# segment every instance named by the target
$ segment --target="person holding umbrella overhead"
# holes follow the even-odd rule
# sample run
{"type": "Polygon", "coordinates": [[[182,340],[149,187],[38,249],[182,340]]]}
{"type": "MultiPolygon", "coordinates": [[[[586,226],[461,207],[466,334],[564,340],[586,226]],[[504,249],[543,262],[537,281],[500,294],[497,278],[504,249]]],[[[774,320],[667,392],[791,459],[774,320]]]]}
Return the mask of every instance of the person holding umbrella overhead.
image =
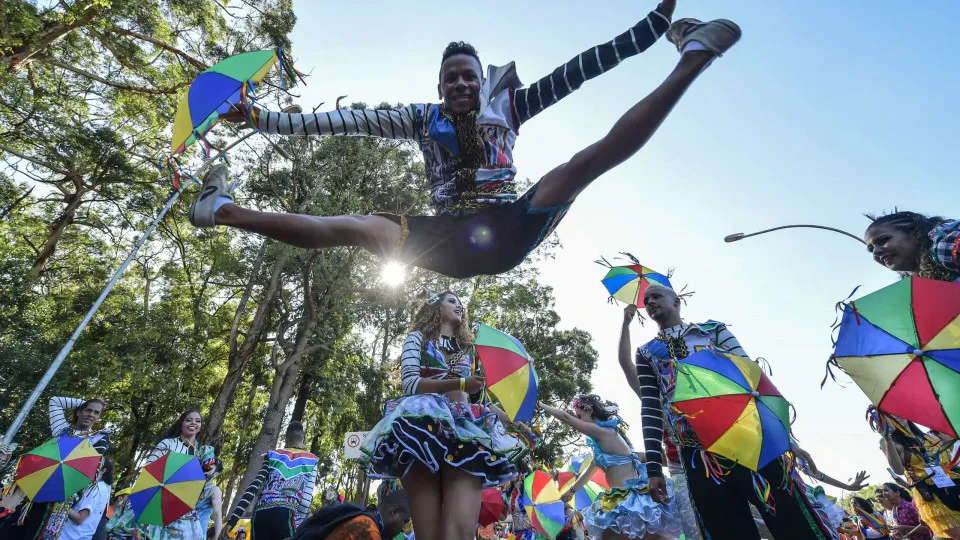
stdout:
{"type": "MultiPolygon", "coordinates": [[[[106,453],[110,447],[110,436],[113,432],[108,429],[96,429],[106,405],[106,401],[98,398],[86,400],[81,399],[55,396],[50,398],[48,413],[52,436],[56,438],[63,437],[86,438],[97,452],[102,455],[106,453]]],[[[5,539],[28,539],[57,538],[66,522],[71,507],[79,498],[75,496],[69,500],[61,503],[33,503],[26,499],[22,501],[15,512],[6,517],[0,527],[0,536],[5,539]]]]}
{"type": "MultiPolygon", "coordinates": [[[[794,482],[782,459],[771,461],[756,474],[743,465],[705,450],[686,419],[682,417],[668,427],[668,435],[679,450],[679,463],[685,470],[691,502],[701,536],[707,538],[760,539],[750,508],[751,504],[761,509],[761,515],[775,538],[828,540],[835,534],[822,523],[804,495],[802,486],[794,482]],[[760,487],[770,491],[768,497],[760,497],[760,487]],[[699,470],[689,470],[694,462],[699,470]]],[[[657,337],[637,350],[635,361],[630,356],[629,320],[635,311],[627,308],[621,336],[619,360],[627,381],[641,399],[644,445],[648,459],[649,488],[654,501],[665,501],[668,497],[663,471],[664,405],[673,399],[677,362],[705,348],[724,352],[736,357],[747,357],[739,342],[724,324],[714,321],[698,325],[685,323],[680,316],[681,298],[670,286],[659,284],[646,288],[641,304],[660,329],[657,337]]]]}
{"type": "MultiPolygon", "coordinates": [[[[592,450],[595,464],[603,469],[611,489],[600,495],[593,505],[583,511],[584,522],[590,535],[601,539],[644,539],[675,538],[683,533],[676,501],[670,497],[657,502],[651,498],[647,484],[647,470],[626,435],[626,426],[617,413],[618,409],[616,404],[604,401],[596,395],[579,396],[573,403],[574,415],[540,402],[543,411],[585,435],[587,444],[592,450]]],[[[574,485],[563,497],[572,497],[578,487],[574,485]]]]}
{"type": "Polygon", "coordinates": [[[386,404],[383,418],[370,431],[361,446],[369,474],[376,478],[400,478],[410,504],[417,540],[466,540],[474,537],[481,504],[482,488],[505,484],[516,475],[516,467],[509,459],[519,446],[518,440],[507,434],[495,411],[484,403],[470,403],[470,396],[478,393],[484,388],[484,379],[479,377],[473,351],[473,337],[466,312],[458,296],[450,291],[430,295],[414,317],[409,334],[403,343],[401,361],[401,386],[405,395],[386,404]]]}
{"type": "MultiPolygon", "coordinates": [[[[107,525],[108,540],[128,540],[145,537],[151,540],[179,540],[206,538],[206,524],[201,524],[197,508],[201,502],[212,497],[214,484],[207,481],[200,494],[197,505],[180,518],[166,526],[138,523],[138,517],[130,499],[125,503],[123,510],[115,514],[107,525]]],[[[202,417],[198,409],[190,409],[180,415],[178,419],[162,434],[162,438],[146,459],[145,467],[169,454],[184,454],[196,457],[206,477],[211,478],[217,471],[217,462],[213,447],[199,444],[196,437],[202,427],[202,417]]],[[[138,488],[134,483],[134,492],[138,488]]]]}

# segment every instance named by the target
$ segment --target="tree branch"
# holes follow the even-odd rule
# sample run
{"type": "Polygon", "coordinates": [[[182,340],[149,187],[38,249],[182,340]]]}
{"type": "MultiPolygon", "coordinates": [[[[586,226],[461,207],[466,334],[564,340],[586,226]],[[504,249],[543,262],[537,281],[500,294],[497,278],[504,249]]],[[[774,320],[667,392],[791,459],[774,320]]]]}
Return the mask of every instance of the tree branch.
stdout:
{"type": "Polygon", "coordinates": [[[20,197],[12,203],[5,208],[0,214],[0,220],[4,219],[23,201],[29,196],[35,188],[35,185],[28,190],[20,197]]]}
{"type": "Polygon", "coordinates": [[[108,86],[122,90],[152,95],[163,95],[176,93],[180,89],[190,85],[190,82],[186,82],[175,85],[173,87],[156,89],[141,87],[128,84],[111,81],[93,73],[83,70],[71,65],[49,58],[44,57],[37,60],[66,70],[108,86]]]}
{"type": "Polygon", "coordinates": [[[173,46],[150,36],[141,34],[136,32],[115,26],[108,30],[116,33],[148,42],[156,46],[169,52],[173,53],[187,61],[195,67],[201,70],[206,70],[209,66],[200,60],[173,46]]]}
{"type": "Polygon", "coordinates": [[[36,165],[38,165],[48,169],[56,173],[66,176],[70,175],[69,171],[61,169],[47,162],[28,156],[3,145],[0,145],[0,150],[25,160],[36,165]]]}

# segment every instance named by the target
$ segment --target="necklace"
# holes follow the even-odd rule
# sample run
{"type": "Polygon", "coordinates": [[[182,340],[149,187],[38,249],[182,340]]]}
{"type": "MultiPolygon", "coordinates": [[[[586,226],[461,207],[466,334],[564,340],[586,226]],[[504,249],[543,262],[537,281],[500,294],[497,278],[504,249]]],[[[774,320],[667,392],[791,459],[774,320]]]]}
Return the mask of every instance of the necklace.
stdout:
{"type": "Polygon", "coordinates": [[[685,358],[689,355],[689,350],[685,341],[682,336],[668,336],[662,329],[656,336],[657,340],[664,342],[667,346],[668,352],[670,357],[677,360],[681,360],[685,358]]]}

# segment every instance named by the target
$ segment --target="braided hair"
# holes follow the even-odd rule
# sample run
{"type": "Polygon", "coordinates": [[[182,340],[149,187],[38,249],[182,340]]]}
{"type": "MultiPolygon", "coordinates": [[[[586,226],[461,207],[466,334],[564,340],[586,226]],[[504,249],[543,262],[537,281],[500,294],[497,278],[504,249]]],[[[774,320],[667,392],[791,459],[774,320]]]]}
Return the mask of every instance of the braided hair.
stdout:
{"type": "Polygon", "coordinates": [[[915,237],[919,247],[915,274],[920,277],[944,281],[954,281],[960,277],[960,273],[952,271],[944,267],[937,262],[932,252],[933,242],[930,236],[930,231],[948,220],[940,216],[930,216],[910,211],[899,211],[895,209],[892,213],[880,215],[866,214],[865,216],[872,221],[871,227],[875,225],[886,225],[915,237]]]}
{"type": "Polygon", "coordinates": [[[589,408],[594,419],[599,425],[609,424],[615,420],[617,425],[608,427],[614,427],[623,438],[627,444],[632,450],[633,446],[627,435],[628,424],[619,416],[619,407],[615,402],[604,400],[595,394],[577,396],[572,406],[576,407],[589,408]]]}

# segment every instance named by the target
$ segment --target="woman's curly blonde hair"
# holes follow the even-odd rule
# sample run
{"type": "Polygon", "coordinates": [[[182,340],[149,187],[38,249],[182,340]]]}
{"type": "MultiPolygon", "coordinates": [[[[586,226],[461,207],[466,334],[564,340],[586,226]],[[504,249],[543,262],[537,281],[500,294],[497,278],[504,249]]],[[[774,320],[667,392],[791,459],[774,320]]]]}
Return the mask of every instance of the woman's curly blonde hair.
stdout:
{"type": "MultiPolygon", "coordinates": [[[[432,341],[438,339],[440,335],[441,321],[440,311],[442,302],[450,295],[459,297],[450,290],[431,296],[419,309],[415,315],[408,332],[420,331],[425,341],[432,341]]],[[[466,309],[465,307],[461,322],[455,329],[453,337],[461,347],[466,347],[474,343],[474,338],[466,309]]]]}

